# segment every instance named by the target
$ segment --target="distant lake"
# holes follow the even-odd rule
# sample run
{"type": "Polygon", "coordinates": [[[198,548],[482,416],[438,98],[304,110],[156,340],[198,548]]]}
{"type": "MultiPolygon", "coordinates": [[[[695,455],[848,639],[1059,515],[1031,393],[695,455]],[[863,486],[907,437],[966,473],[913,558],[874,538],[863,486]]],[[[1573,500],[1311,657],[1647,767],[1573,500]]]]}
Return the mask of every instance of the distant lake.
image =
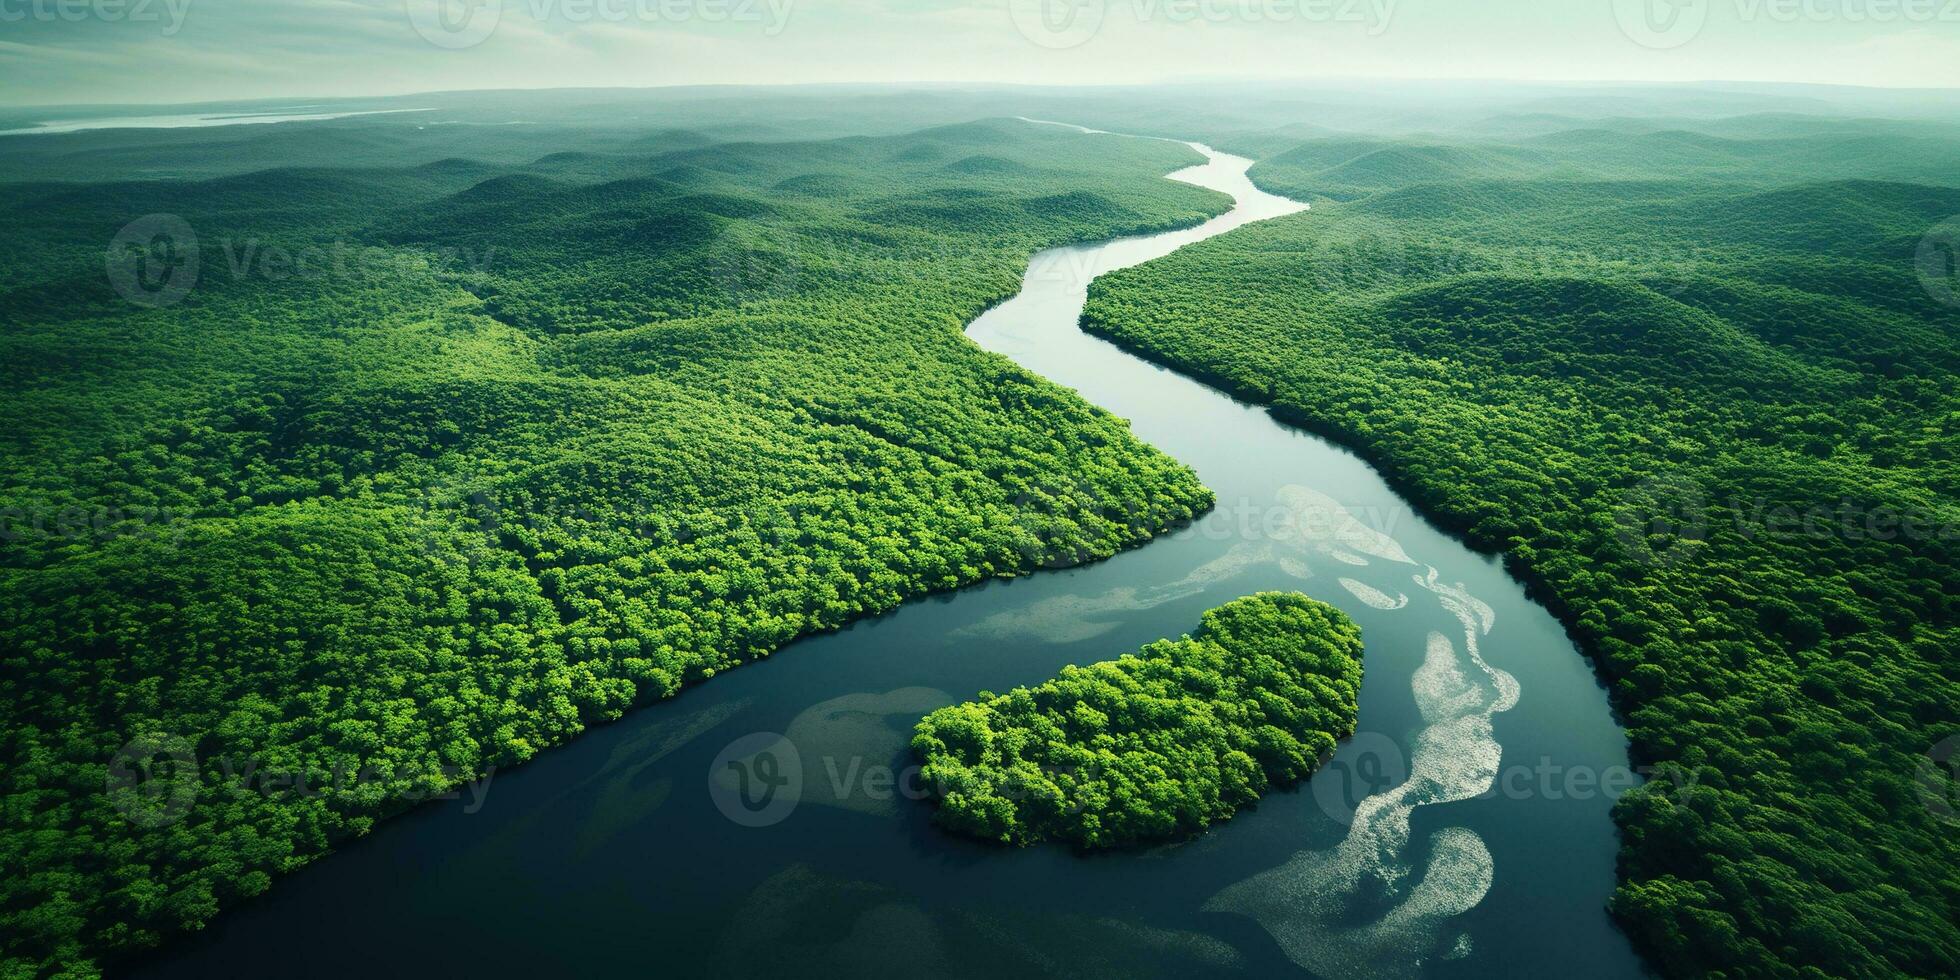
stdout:
{"type": "Polygon", "coordinates": [[[0,136],[73,133],[86,130],[116,128],[182,128],[326,120],[368,115],[434,111],[428,108],[348,111],[253,113],[225,112],[197,114],[168,114],[101,117],[49,121],[33,127],[0,130],[0,136]]]}

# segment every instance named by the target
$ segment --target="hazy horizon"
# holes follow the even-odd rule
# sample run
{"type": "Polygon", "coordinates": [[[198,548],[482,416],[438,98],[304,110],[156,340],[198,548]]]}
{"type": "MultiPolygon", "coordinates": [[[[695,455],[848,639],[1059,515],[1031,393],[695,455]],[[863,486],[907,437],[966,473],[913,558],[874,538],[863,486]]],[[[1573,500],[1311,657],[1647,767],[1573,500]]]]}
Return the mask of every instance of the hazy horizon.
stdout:
{"type": "Polygon", "coordinates": [[[1530,79],[1506,77],[1274,76],[1220,77],[1216,76],[1102,83],[1026,83],[998,80],[960,80],[926,79],[891,81],[860,80],[708,83],[672,82],[635,85],[498,85],[349,94],[320,91],[277,95],[243,95],[233,98],[1,103],[7,110],[90,110],[243,106],[256,103],[293,108],[307,106],[306,100],[318,100],[321,106],[385,100],[508,93],[648,92],[717,90],[742,91],[754,90],[979,91],[1026,89],[1040,91],[1092,91],[1172,87],[1268,84],[1278,86],[1425,85],[1515,86],[1520,89],[1599,88],[1766,91],[1809,89],[1829,91],[1938,95],[1949,93],[1960,95],[1960,85],[1869,85],[1734,78],[1667,80],[1629,79],[1530,79]]]}
{"type": "Polygon", "coordinates": [[[1441,0],[847,0],[337,0],[248,4],[245,0],[0,0],[0,103],[12,107],[378,97],[449,91],[690,85],[1118,85],[1216,81],[1287,82],[1365,80],[1549,83],[1817,84],[1909,89],[1960,88],[1960,4],[1945,0],[1500,0],[1475,7],[1441,0]]]}

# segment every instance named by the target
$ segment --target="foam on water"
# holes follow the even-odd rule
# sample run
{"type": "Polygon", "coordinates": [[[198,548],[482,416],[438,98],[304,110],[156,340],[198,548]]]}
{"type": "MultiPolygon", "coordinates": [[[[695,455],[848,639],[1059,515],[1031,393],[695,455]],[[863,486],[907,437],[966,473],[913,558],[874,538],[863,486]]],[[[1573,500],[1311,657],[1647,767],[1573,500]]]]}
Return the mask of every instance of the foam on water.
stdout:
{"type": "Polygon", "coordinates": [[[1038,643],[1071,643],[1093,638],[1114,629],[1121,620],[1120,614],[1143,610],[1204,592],[1207,588],[1240,575],[1252,567],[1278,560],[1285,570],[1301,578],[1312,577],[1311,568],[1276,553],[1271,544],[1241,543],[1217,558],[1198,567],[1176,582],[1147,588],[1119,587],[1092,595],[1057,596],[988,617],[956,631],[955,636],[1038,643]]]}
{"type": "Polygon", "coordinates": [[[956,699],[943,690],[925,687],[908,687],[881,693],[869,692],[842,696],[818,703],[798,714],[785,729],[784,736],[796,748],[806,773],[801,801],[876,814],[896,814],[902,801],[897,795],[866,793],[856,777],[865,766],[877,767],[902,756],[918,718],[935,709],[954,703],[956,699]]]}
{"type": "MultiPolygon", "coordinates": [[[[1475,907],[1489,890],[1495,865],[1483,840],[1468,828],[1446,827],[1429,837],[1425,855],[1411,844],[1411,816],[1416,808],[1476,798],[1494,785],[1503,752],[1493,733],[1492,714],[1513,708],[1522,693],[1516,679],[1484,660],[1479,641],[1495,627],[1496,611],[1459,584],[1444,582],[1434,567],[1412,577],[1460,626],[1461,644],[1438,630],[1427,634],[1424,660],[1409,682],[1425,727],[1414,735],[1408,779],[1364,800],[1356,808],[1346,838],[1330,849],[1301,851],[1280,866],[1226,888],[1207,902],[1206,909],[1244,914],[1260,923],[1293,962],[1322,976],[1394,979],[1416,975],[1433,959],[1467,955],[1472,946],[1468,933],[1449,934],[1449,920],[1475,907]]],[[[1356,520],[1343,508],[1317,492],[1289,486],[1281,498],[1302,515],[1300,545],[1322,554],[1368,555],[1400,563],[1413,563],[1395,540],[1356,520]]],[[[1339,582],[1355,598],[1373,608],[1392,612],[1409,607],[1408,595],[1388,593],[1356,578],[1342,577],[1339,582]]]]}
{"type": "Polygon", "coordinates": [[[1453,918],[1476,907],[1487,893],[1494,877],[1494,864],[1482,838],[1467,829],[1451,827],[1430,836],[1430,855],[1421,878],[1400,901],[1375,920],[1349,925],[1352,905],[1347,894],[1327,886],[1353,868],[1338,852],[1304,852],[1285,864],[1226,889],[1206,905],[1208,910],[1238,912],[1261,922],[1291,961],[1321,976],[1397,980],[1417,976],[1428,961],[1468,949],[1467,934],[1460,934],[1446,949],[1435,938],[1453,918]]]}
{"type": "Polygon", "coordinates": [[[1337,559],[1351,564],[1353,556],[1364,555],[1399,563],[1413,563],[1398,542],[1381,530],[1370,526],[1337,500],[1319,491],[1291,483],[1277,491],[1276,500],[1289,511],[1288,537],[1319,553],[1329,555],[1340,552],[1348,557],[1337,559]]]}
{"type": "Polygon", "coordinates": [[[1403,608],[1409,601],[1407,595],[1399,593],[1392,597],[1380,590],[1353,578],[1341,577],[1338,582],[1358,600],[1375,609],[1391,611],[1403,608]]]}

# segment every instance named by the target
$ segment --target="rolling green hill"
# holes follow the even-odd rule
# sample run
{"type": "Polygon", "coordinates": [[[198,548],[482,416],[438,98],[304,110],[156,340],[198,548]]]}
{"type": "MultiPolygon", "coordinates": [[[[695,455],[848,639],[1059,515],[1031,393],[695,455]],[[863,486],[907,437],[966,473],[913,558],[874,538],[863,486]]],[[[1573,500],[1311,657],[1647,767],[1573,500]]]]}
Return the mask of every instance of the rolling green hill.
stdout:
{"type": "Polygon", "coordinates": [[[1960,845],[1949,819],[1953,785],[1929,755],[1960,733],[1960,506],[1960,312],[1923,287],[1913,262],[1922,235],[1960,210],[1951,172],[1918,183],[1876,178],[1921,165],[1929,137],[1816,135],[1764,144],[1749,119],[1734,136],[1666,129],[1626,136],[1606,121],[1579,121],[1572,133],[1519,137],[1520,151],[1559,155],[1560,179],[1524,181],[1487,140],[1354,182],[1353,145],[1287,150],[1252,169],[1273,190],[1335,199],[1304,213],[1248,227],[1096,282],[1085,318],[1093,332],[1272,406],[1277,415],[1360,448],[1428,509],[1508,560],[1561,617],[1607,681],[1650,782],[1618,803],[1623,849],[1613,912],[1654,965],[1675,976],[1934,976],[1960,972],[1960,845]]]}
{"type": "MultiPolygon", "coordinates": [[[[1046,245],[1191,224],[1225,208],[1222,197],[1154,178],[1197,159],[1176,144],[1080,136],[1008,120],[1018,115],[1205,141],[1259,159],[1253,178],[1316,209],[1240,230],[1096,284],[1088,318],[1102,334],[1360,448],[1431,513],[1508,558],[1594,659],[1653,782],[1619,804],[1624,847],[1613,911],[1647,958],[1669,976],[1960,975],[1960,887],[1947,741],[1957,736],[1960,315],[1913,264],[1928,230],[1960,212],[1951,94],[1573,85],[1524,90],[1319,82],[1309,85],[901,91],[852,87],[475,92],[337,102],[330,108],[419,110],[327,122],[0,137],[0,459],[0,974],[92,973],[200,925],[394,813],[793,641],[934,591],[1112,555],[1211,505],[1191,471],[1134,440],[1125,424],[963,340],[960,325],[1016,288],[1029,253],[1046,245]]],[[[1223,816],[1254,783],[1246,779],[1140,812],[1132,838],[1223,816]]]]}
{"type": "Polygon", "coordinates": [[[1267,190],[1301,199],[1351,201],[1372,195],[1424,189],[1424,185],[1464,185],[1502,181],[1516,182],[1518,194],[1541,194],[1530,185],[1558,181],[1561,193],[1571,194],[1574,180],[1593,186],[1577,191],[1605,194],[1629,181],[1694,181],[1698,184],[1754,184],[1768,179],[1796,185],[1825,179],[1953,184],[1952,160],[1960,153],[1960,140],[1942,129],[1923,127],[1907,135],[1833,130],[1796,137],[1781,132],[1716,134],[1679,128],[1614,130],[1592,121],[1510,140],[1493,139],[1473,126],[1470,134],[1399,133],[1365,138],[1329,136],[1275,151],[1260,152],[1251,176],[1267,190]]]}
{"type": "MultiPolygon", "coordinates": [[[[432,792],[518,762],[620,713],[820,632],[933,591],[1111,555],[1206,509],[1211,497],[1187,468],[1132,439],[1126,424],[964,340],[961,324],[1015,289],[1030,252],[1050,244],[1195,223],[1225,207],[1219,195],[1154,178],[1197,159],[1185,148],[995,121],[907,136],[662,150],[674,136],[590,135],[609,155],[551,151],[559,131],[449,139],[451,157],[376,168],[360,142],[296,166],[202,179],[37,185],[5,204],[5,250],[23,259],[0,291],[0,448],[10,462],[0,480],[0,788],[3,972],[89,971],[200,923],[432,792]],[[105,275],[104,244],[146,214],[176,215],[198,240],[199,275],[175,303],[132,305],[105,275]],[[980,145],[1002,163],[977,179],[915,149],[980,145]],[[226,766],[246,760],[312,791],[262,792],[225,782],[226,766]],[[787,182],[822,195],[770,193],[787,182]]],[[[219,132],[167,138],[187,157],[300,138],[219,132]]],[[[140,266],[129,273],[138,298],[167,296],[140,266]]]]}

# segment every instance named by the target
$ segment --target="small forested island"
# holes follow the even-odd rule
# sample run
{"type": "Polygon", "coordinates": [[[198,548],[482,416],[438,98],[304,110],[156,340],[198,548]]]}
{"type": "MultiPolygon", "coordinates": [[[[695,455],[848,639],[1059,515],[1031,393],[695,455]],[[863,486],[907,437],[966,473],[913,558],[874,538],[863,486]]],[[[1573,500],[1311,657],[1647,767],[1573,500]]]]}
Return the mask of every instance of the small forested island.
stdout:
{"type": "Polygon", "coordinates": [[[937,820],[949,830],[1016,846],[1061,839],[1085,848],[1117,847],[1189,836],[1255,802],[1267,789],[1304,780],[1355,726],[1363,654],[1359,627],[1338,609],[1296,593],[1263,593],[1238,599],[1203,614],[1200,630],[1177,640],[1158,640],[1118,659],[1064,668],[1054,680],[934,711],[919,723],[911,747],[923,761],[922,778],[938,800],[937,820]]]}

